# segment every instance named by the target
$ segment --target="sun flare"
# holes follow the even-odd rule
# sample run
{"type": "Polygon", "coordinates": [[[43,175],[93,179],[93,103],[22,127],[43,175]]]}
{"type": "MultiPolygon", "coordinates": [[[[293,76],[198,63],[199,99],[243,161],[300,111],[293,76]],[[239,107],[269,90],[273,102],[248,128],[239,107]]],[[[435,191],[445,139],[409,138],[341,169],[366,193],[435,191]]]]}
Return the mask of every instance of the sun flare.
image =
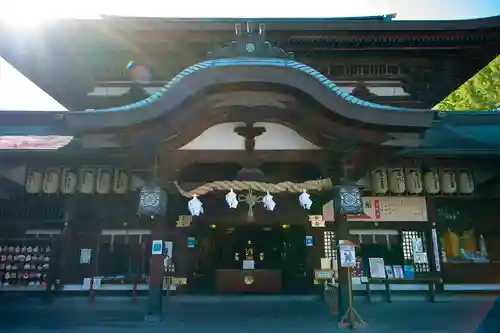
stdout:
{"type": "Polygon", "coordinates": [[[9,5],[2,9],[0,13],[0,22],[3,22],[9,26],[19,28],[31,28],[36,27],[43,23],[54,20],[69,18],[90,19],[99,18],[99,16],[94,14],[89,10],[79,10],[80,8],[61,6],[61,2],[55,2],[45,1],[41,3],[29,1],[25,1],[17,5],[9,5]]]}

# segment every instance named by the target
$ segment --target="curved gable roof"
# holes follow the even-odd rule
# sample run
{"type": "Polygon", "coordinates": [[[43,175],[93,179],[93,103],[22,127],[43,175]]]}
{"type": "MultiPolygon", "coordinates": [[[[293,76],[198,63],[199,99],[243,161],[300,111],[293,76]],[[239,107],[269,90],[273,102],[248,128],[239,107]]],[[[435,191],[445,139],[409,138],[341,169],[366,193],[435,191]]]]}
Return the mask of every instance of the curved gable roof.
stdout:
{"type": "Polygon", "coordinates": [[[273,58],[241,58],[219,59],[201,62],[185,69],[165,85],[160,92],[134,104],[104,109],[74,112],[40,111],[21,112],[17,111],[0,111],[0,131],[5,135],[70,135],[80,132],[101,130],[137,124],[165,115],[177,108],[195,94],[213,86],[230,83],[267,82],[292,87],[305,92],[336,115],[364,124],[413,128],[417,131],[427,130],[424,136],[423,147],[433,146],[452,149],[459,146],[468,147],[492,146],[500,147],[500,138],[484,137],[486,132],[491,133],[496,128],[500,129],[500,112],[489,111],[485,112],[439,112],[432,110],[423,110],[386,106],[362,100],[344,92],[324,75],[309,66],[293,60],[273,58]],[[438,140],[439,135],[447,136],[438,140]]]}
{"type": "Polygon", "coordinates": [[[342,91],[336,84],[314,68],[299,62],[285,59],[269,58],[264,59],[250,58],[235,58],[231,59],[219,59],[201,62],[186,68],[164,86],[160,92],[134,104],[119,107],[79,112],[72,112],[65,115],[69,126],[78,131],[102,129],[132,125],[156,118],[173,110],[178,107],[190,97],[211,87],[223,84],[234,83],[265,82],[292,87],[307,94],[334,113],[351,120],[375,125],[422,128],[429,127],[434,118],[434,111],[386,106],[362,100],[342,91]]]}

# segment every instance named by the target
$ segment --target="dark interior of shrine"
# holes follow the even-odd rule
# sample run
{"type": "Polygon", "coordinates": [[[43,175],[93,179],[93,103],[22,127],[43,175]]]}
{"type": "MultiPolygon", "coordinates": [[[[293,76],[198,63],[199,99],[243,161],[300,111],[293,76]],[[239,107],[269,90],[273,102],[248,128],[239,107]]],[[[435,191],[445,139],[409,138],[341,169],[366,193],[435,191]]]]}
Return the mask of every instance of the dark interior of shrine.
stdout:
{"type": "Polygon", "coordinates": [[[308,268],[308,252],[305,244],[306,226],[281,224],[268,225],[256,223],[239,223],[232,226],[220,226],[213,224],[198,229],[197,238],[197,259],[193,282],[190,292],[206,294],[216,293],[223,294],[249,294],[299,294],[309,292],[312,281],[308,268]],[[255,282],[249,285],[244,285],[245,274],[250,275],[255,278],[255,282]],[[248,265],[252,265],[254,269],[251,274],[241,269],[248,265]]]}

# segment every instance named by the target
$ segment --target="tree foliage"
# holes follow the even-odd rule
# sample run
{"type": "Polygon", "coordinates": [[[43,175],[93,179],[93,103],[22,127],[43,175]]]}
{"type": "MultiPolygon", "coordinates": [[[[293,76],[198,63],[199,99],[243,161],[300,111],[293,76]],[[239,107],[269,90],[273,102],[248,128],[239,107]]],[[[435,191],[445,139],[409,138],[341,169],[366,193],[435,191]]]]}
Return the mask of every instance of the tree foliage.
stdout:
{"type": "Polygon", "coordinates": [[[500,55],[475,75],[456,90],[449,95],[442,101],[434,107],[434,109],[446,111],[449,110],[500,110],[500,55]]]}

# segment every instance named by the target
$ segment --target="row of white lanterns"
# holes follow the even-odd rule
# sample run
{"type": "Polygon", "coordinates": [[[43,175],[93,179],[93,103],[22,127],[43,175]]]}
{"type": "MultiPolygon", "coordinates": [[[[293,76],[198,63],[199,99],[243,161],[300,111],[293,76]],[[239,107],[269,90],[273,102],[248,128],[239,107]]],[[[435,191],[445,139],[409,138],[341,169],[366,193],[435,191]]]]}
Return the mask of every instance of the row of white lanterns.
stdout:
{"type": "Polygon", "coordinates": [[[49,168],[42,170],[35,168],[28,168],[26,177],[25,188],[27,193],[32,194],[73,194],[77,192],[84,194],[108,194],[112,192],[118,194],[124,194],[129,191],[131,179],[128,173],[122,169],[82,167],[76,173],[70,168],[49,168]]]}
{"type": "Polygon", "coordinates": [[[474,192],[475,186],[472,174],[469,169],[454,169],[450,168],[430,169],[423,171],[419,168],[375,168],[370,175],[371,189],[374,194],[381,195],[386,194],[389,192],[396,194],[402,194],[407,193],[416,195],[425,193],[430,194],[445,194],[449,195],[456,194],[461,194],[468,195],[474,192]]]}

